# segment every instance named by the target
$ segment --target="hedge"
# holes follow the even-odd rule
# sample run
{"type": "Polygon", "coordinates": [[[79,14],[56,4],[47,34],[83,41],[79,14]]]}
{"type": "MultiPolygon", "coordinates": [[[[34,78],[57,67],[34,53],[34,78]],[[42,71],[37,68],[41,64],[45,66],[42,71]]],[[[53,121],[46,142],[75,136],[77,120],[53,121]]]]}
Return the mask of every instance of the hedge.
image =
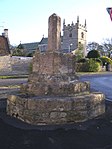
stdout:
{"type": "Polygon", "coordinates": [[[75,70],[78,72],[97,72],[101,70],[100,63],[95,61],[94,59],[90,59],[84,63],[77,63],[75,67],[77,68],[75,70]]]}

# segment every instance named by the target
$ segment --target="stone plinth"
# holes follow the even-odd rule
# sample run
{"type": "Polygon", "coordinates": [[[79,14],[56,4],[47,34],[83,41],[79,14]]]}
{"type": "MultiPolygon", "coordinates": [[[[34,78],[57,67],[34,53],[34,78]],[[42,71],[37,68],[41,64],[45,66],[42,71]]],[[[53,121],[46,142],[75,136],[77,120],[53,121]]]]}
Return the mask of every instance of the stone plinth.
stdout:
{"type": "Polygon", "coordinates": [[[55,51],[54,53],[53,51],[51,52],[48,51],[44,53],[39,52],[41,51],[36,51],[34,56],[33,57],[33,68],[32,73],[45,74],[50,74],[48,75],[57,74],[69,74],[74,73],[74,66],[73,68],[74,62],[74,56],[71,54],[65,54],[55,51]]]}
{"type": "Polygon", "coordinates": [[[38,78],[36,74],[35,78],[33,73],[33,78],[32,82],[31,82],[26,85],[23,84],[21,87],[21,92],[24,93],[40,96],[47,95],[53,95],[60,96],[58,95],[64,96],[80,94],[85,92],[89,92],[90,90],[90,83],[88,82],[83,82],[75,80],[76,81],[65,82],[63,80],[64,77],[66,78],[69,76],[62,76],[63,77],[58,76],[54,75],[56,76],[42,75],[40,76],[39,74],[38,78]],[[43,80],[44,81],[40,83],[39,80],[43,80]],[[54,84],[54,79],[57,82],[55,83],[54,84]],[[50,81],[49,82],[48,84],[48,77],[50,81]]]}
{"type": "Polygon", "coordinates": [[[74,66],[73,68],[74,63],[73,62],[73,58],[74,58],[72,54],[65,54],[54,52],[48,52],[44,53],[36,52],[34,57],[33,58],[33,72],[29,76],[27,85],[23,85],[21,88],[21,91],[28,94],[41,95],[62,95],[62,96],[80,93],[81,92],[89,92],[90,88],[89,82],[82,82],[77,80],[78,77],[75,75],[74,70],[74,66]]]}
{"type": "Polygon", "coordinates": [[[105,111],[105,104],[104,95],[101,93],[93,93],[84,95],[76,96],[69,96],[61,97],[63,96],[58,97],[52,96],[34,97],[16,96],[13,95],[9,96],[7,104],[7,110],[8,114],[18,118],[25,122],[36,125],[40,125],[59,124],[67,124],[77,122],[81,122],[91,119],[100,115],[104,113],[105,111]]]}

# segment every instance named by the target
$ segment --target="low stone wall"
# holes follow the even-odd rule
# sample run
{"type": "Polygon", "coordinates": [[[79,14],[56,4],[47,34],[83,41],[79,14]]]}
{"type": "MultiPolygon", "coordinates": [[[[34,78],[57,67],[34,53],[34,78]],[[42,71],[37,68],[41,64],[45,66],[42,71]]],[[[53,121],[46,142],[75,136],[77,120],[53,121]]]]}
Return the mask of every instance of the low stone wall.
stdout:
{"type": "Polygon", "coordinates": [[[8,56],[0,56],[0,73],[1,75],[10,74],[14,74],[12,73],[17,74],[29,74],[31,62],[32,62],[32,57],[24,57],[12,56],[12,58],[9,54],[8,56]]]}
{"type": "Polygon", "coordinates": [[[90,94],[82,95],[78,96],[58,97],[47,97],[49,96],[41,97],[28,97],[20,95],[17,96],[13,95],[9,96],[7,102],[7,113],[8,115],[16,117],[21,120],[28,123],[36,125],[40,125],[57,124],[62,124],[78,122],[82,122],[93,118],[103,114],[104,112],[105,114],[105,99],[104,94],[100,93],[92,93],[90,94]]]}
{"type": "Polygon", "coordinates": [[[11,63],[11,59],[10,55],[6,56],[0,56],[0,72],[11,72],[12,70],[11,63]]]}
{"type": "Polygon", "coordinates": [[[28,72],[30,68],[30,64],[32,60],[32,58],[30,57],[23,57],[13,56],[12,55],[11,60],[12,71],[21,71],[28,72]]]}

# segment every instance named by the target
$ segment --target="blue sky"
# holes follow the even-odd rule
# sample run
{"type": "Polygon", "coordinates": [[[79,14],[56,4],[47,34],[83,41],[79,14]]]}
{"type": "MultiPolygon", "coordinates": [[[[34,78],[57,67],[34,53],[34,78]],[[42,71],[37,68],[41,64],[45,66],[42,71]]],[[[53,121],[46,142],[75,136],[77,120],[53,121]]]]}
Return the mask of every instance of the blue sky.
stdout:
{"type": "Polygon", "coordinates": [[[112,36],[112,23],[107,12],[106,11],[106,7],[111,7],[112,5],[112,1],[106,0],[96,0],[92,1],[88,0],[0,0],[0,34],[2,33],[4,28],[8,28],[9,32],[9,37],[10,43],[14,45],[18,45],[21,40],[21,43],[36,42],[41,40],[42,36],[47,37],[48,31],[48,18],[51,14],[55,13],[61,17],[62,23],[64,18],[67,25],[73,22],[76,23],[77,16],[79,15],[80,23],[83,24],[86,18],[87,22],[87,31],[88,29],[87,37],[87,41],[90,42],[94,41],[98,42],[102,42],[107,38],[111,38],[112,36]]]}

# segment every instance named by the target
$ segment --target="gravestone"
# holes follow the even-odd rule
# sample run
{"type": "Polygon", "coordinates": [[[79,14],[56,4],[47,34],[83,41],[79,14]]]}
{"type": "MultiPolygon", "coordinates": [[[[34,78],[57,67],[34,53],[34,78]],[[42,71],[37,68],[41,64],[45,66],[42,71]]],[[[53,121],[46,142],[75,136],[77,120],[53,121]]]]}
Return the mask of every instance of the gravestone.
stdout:
{"type": "Polygon", "coordinates": [[[60,17],[54,14],[49,17],[48,42],[48,50],[44,53],[39,52],[41,51],[36,51],[33,59],[32,68],[32,72],[28,78],[28,83],[22,86],[20,95],[12,95],[8,97],[7,104],[7,114],[8,114],[28,123],[36,125],[62,124],[66,124],[70,123],[81,122],[88,120],[103,114],[105,111],[105,98],[104,94],[98,92],[96,93],[90,93],[90,86],[89,82],[83,82],[79,81],[75,73],[74,66],[74,57],[71,53],[66,54],[62,53],[60,47],[60,35],[61,21],[60,17]]]}

